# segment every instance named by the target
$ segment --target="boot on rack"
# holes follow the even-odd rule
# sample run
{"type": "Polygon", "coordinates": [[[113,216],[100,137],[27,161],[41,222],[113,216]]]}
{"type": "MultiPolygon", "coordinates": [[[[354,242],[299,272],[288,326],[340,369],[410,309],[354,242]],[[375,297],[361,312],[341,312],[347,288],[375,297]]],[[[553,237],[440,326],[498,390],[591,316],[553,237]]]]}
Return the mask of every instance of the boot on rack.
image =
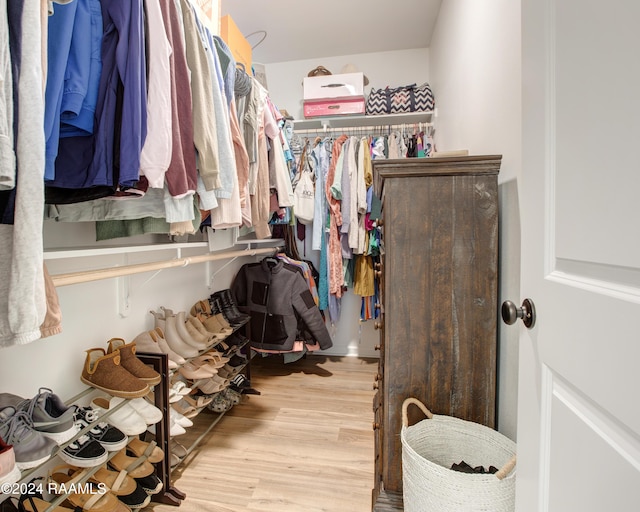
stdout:
{"type": "Polygon", "coordinates": [[[190,313],[193,317],[201,322],[206,330],[216,336],[215,344],[219,344],[224,339],[233,332],[233,329],[222,313],[214,313],[208,300],[200,300],[191,309],[190,313]]]}
{"type": "Polygon", "coordinates": [[[161,307],[165,315],[165,328],[164,330],[165,338],[170,348],[175,352],[184,358],[188,359],[197,356],[200,351],[193,346],[188,344],[180,335],[177,328],[178,327],[176,315],[169,309],[161,307]]]}
{"type": "Polygon", "coordinates": [[[235,322],[243,322],[249,319],[249,315],[243,313],[239,311],[231,293],[230,289],[225,289],[213,293],[209,298],[214,299],[219,298],[221,306],[226,317],[233,318],[235,322]]]}
{"type": "Polygon", "coordinates": [[[225,308],[220,297],[215,297],[212,295],[209,299],[211,309],[214,314],[221,314],[232,327],[238,327],[244,323],[245,319],[239,319],[235,318],[228,308],[225,308]]]}

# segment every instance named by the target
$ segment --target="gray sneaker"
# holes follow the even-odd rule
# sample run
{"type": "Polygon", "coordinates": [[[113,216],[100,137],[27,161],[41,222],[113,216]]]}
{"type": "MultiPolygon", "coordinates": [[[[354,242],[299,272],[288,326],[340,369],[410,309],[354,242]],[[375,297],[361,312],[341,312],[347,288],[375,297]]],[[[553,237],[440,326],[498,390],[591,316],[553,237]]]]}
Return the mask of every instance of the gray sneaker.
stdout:
{"type": "Polygon", "coordinates": [[[0,437],[8,444],[13,445],[15,454],[16,465],[21,471],[35,467],[40,465],[47,461],[52,455],[53,451],[56,447],[56,443],[33,429],[33,425],[30,417],[26,412],[18,410],[11,406],[7,406],[0,410],[0,437]]]}
{"type": "Polygon", "coordinates": [[[18,408],[24,411],[31,417],[33,424],[33,428],[60,445],[70,440],[79,432],[79,428],[75,424],[74,418],[75,408],[66,406],[63,401],[48,388],[40,388],[38,393],[34,398],[26,400],[19,404],[18,408]]]}

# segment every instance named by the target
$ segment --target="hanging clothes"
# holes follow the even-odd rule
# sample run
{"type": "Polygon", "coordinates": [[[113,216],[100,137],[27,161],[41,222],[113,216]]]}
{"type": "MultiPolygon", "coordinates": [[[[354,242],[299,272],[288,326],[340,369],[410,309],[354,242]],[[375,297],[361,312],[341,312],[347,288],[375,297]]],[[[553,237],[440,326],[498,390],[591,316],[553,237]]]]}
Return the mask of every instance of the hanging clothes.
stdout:
{"type": "Polygon", "coordinates": [[[333,344],[319,309],[300,270],[276,258],[265,258],[260,262],[243,265],[234,278],[231,288],[236,304],[247,307],[251,316],[250,325],[250,333],[252,345],[259,349],[289,351],[293,349],[294,343],[298,339],[298,317],[323,350],[330,348],[333,344]]]}
{"type": "Polygon", "coordinates": [[[278,253],[276,257],[289,264],[299,268],[311,292],[315,302],[317,305],[319,302],[319,298],[315,279],[314,279],[309,263],[300,260],[296,260],[287,256],[287,255],[283,253],[278,253]]]}
{"type": "MultiPolygon", "coordinates": [[[[47,48],[49,69],[47,74],[44,128],[46,144],[46,156],[45,179],[50,180],[55,179],[55,161],[58,151],[60,132],[60,112],[65,74],[72,40],[74,22],[79,2],[75,1],[68,5],[61,5],[48,19],[48,37],[47,48]]],[[[81,42],[86,46],[88,41],[84,40],[81,42]]],[[[88,72],[88,67],[82,69],[88,72]]]]}
{"type": "Polygon", "coordinates": [[[172,144],[171,163],[165,174],[167,190],[172,197],[178,198],[193,194],[197,187],[198,178],[194,148],[193,118],[191,90],[189,79],[189,71],[186,60],[186,56],[178,10],[174,0],[159,0],[166,34],[173,50],[170,56],[170,62],[172,121],[172,144]]]}
{"type": "Polygon", "coordinates": [[[101,0],[104,31],[102,42],[102,65],[96,110],[96,120],[95,141],[88,137],[66,137],[60,139],[58,155],[55,164],[55,177],[50,183],[53,188],[81,189],[97,186],[116,187],[120,185],[125,188],[135,186],[139,178],[140,154],[146,136],[147,122],[146,112],[147,96],[143,6],[141,0],[101,0]],[[85,159],[77,159],[80,154],[91,155],[90,163],[85,159]]]}
{"type": "Polygon", "coordinates": [[[358,169],[356,155],[358,150],[359,140],[353,135],[350,140],[349,148],[347,158],[350,186],[350,194],[348,206],[344,207],[349,209],[348,246],[351,252],[358,250],[358,229],[359,219],[360,189],[364,186],[363,176],[362,172],[358,169]],[[362,187],[361,186],[360,181],[362,181],[362,187]]]}
{"type": "MultiPolygon", "coordinates": [[[[99,237],[131,233],[140,229],[132,223],[145,218],[154,231],[161,225],[169,225],[170,232],[191,232],[193,223],[200,217],[193,212],[194,197],[213,229],[242,226],[254,229],[258,238],[271,237],[270,214],[281,208],[291,208],[293,197],[291,170],[295,168],[294,153],[282,128],[284,119],[269,97],[268,92],[252,77],[239,71],[229,47],[203,23],[191,0],[61,0],[67,4],[51,11],[57,15],[47,22],[53,27],[51,38],[39,37],[38,42],[49,41],[51,80],[42,82],[54,93],[48,101],[47,157],[55,173],[46,183],[47,216],[58,219],[91,218],[96,221],[121,221],[123,229],[113,230],[102,224],[99,237]],[[153,200],[163,203],[164,215],[135,216],[150,208],[130,206],[131,216],[106,204],[113,200],[140,200],[151,190],[164,190],[162,197],[152,192],[153,200]],[[88,117],[90,90],[83,97],[62,89],[68,84],[86,81],[80,70],[91,70],[96,114],[88,117]],[[275,209],[268,204],[272,187],[278,192],[275,209]],[[91,126],[83,120],[96,118],[94,134],[91,126]],[[75,63],[90,57],[95,59],[84,66],[75,63]],[[76,44],[84,36],[87,44],[76,44]],[[86,125],[86,133],[78,132],[86,125]]],[[[0,167],[0,199],[2,195],[3,171],[0,167]]],[[[7,192],[7,206],[13,196],[7,192]]],[[[8,215],[13,208],[3,208],[8,215]]]]}
{"type": "Polygon", "coordinates": [[[16,163],[14,147],[14,136],[13,87],[12,64],[9,42],[9,30],[4,29],[8,26],[7,9],[0,9],[0,23],[3,28],[0,43],[0,73],[2,73],[3,79],[0,90],[0,191],[10,191],[15,187],[16,179],[16,163]]]}
{"type": "MultiPolygon", "coordinates": [[[[216,116],[221,114],[214,109],[214,91],[220,97],[220,92],[217,82],[214,82],[215,72],[210,66],[209,58],[214,50],[208,47],[206,38],[200,34],[196,23],[196,17],[189,2],[185,0],[180,0],[185,39],[186,58],[190,73],[190,77],[193,119],[193,141],[198,154],[198,169],[207,190],[222,189],[220,173],[221,163],[218,157],[223,149],[218,147],[218,123],[216,116]]],[[[225,197],[230,197],[230,190],[228,184],[225,191],[225,197]]]]}
{"type": "Polygon", "coordinates": [[[164,27],[159,0],[145,0],[146,13],[147,17],[145,23],[148,79],[148,92],[146,109],[148,122],[146,139],[141,151],[140,162],[140,174],[146,176],[150,187],[163,189],[165,180],[165,175],[171,162],[172,154],[172,117],[171,94],[171,57],[172,49],[164,27]]]}
{"type": "Polygon", "coordinates": [[[265,118],[265,133],[269,139],[269,182],[270,188],[276,190],[278,199],[278,205],[281,207],[289,207],[293,206],[294,195],[290,176],[286,162],[281,136],[281,130],[270,106],[268,96],[265,100],[264,112],[265,118]]]}
{"type": "Polygon", "coordinates": [[[7,5],[7,25],[2,29],[8,31],[12,56],[12,74],[14,99],[14,149],[16,156],[16,185],[9,198],[3,196],[3,211],[12,222],[0,224],[0,335],[0,347],[29,343],[41,337],[40,328],[46,316],[46,299],[43,264],[43,212],[44,202],[43,185],[45,164],[44,113],[44,97],[42,87],[42,60],[40,40],[41,0],[8,0],[7,5]]]}
{"type": "Polygon", "coordinates": [[[327,177],[327,184],[326,195],[329,205],[330,224],[328,240],[329,247],[328,254],[329,276],[329,293],[339,298],[342,296],[343,277],[341,251],[339,229],[342,224],[342,215],[340,209],[340,201],[332,195],[331,187],[335,174],[337,161],[341,152],[342,146],[348,137],[342,134],[333,144],[332,156],[327,177]]]}

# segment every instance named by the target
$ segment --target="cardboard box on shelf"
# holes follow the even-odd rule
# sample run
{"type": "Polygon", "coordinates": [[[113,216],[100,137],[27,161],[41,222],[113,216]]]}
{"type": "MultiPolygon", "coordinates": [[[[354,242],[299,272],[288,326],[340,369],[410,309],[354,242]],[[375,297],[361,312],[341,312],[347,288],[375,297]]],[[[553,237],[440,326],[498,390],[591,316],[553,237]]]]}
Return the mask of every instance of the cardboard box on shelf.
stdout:
{"type": "Polygon", "coordinates": [[[250,44],[243,35],[229,14],[220,18],[220,35],[225,42],[229,47],[235,60],[244,64],[247,73],[251,74],[252,58],[252,49],[250,44]]]}

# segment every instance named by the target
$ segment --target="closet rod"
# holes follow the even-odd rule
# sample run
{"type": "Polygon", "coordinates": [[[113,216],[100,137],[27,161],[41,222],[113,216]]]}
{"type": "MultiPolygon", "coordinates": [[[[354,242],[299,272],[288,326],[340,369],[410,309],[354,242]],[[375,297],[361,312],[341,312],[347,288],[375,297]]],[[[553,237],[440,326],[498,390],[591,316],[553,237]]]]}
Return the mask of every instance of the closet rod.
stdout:
{"type": "Polygon", "coordinates": [[[57,287],[131,275],[146,272],[178,267],[185,267],[189,265],[203,262],[220,260],[265,254],[272,254],[281,250],[281,247],[272,247],[268,248],[243,250],[220,253],[211,253],[207,254],[146,263],[128,265],[122,266],[75,272],[63,274],[52,275],[53,284],[57,287]]]}
{"type": "Polygon", "coordinates": [[[382,125],[360,126],[339,126],[333,127],[329,125],[325,125],[317,128],[299,129],[294,128],[293,132],[296,134],[316,134],[332,132],[341,132],[345,133],[350,132],[356,132],[363,133],[368,131],[379,132],[393,130],[406,130],[415,127],[427,128],[434,125],[431,123],[417,122],[415,123],[408,123],[396,125],[382,125]]]}

